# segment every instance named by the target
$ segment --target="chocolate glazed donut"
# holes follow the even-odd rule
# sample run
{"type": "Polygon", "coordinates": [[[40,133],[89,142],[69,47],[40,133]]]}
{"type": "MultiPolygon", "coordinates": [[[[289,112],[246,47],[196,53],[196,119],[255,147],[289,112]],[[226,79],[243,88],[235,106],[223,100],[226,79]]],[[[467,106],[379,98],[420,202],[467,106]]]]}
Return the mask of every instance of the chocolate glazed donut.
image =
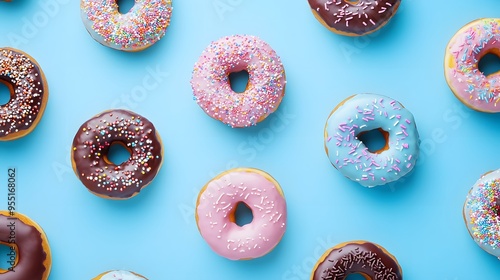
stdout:
{"type": "Polygon", "coordinates": [[[322,24],[333,32],[344,35],[353,36],[361,36],[376,31],[388,22],[391,17],[395,14],[402,0],[355,0],[351,1],[343,0],[308,0],[314,15],[322,24]]]}
{"type": "Polygon", "coordinates": [[[15,264],[7,270],[0,269],[0,280],[47,280],[50,273],[51,265],[51,257],[50,250],[47,238],[40,226],[30,219],[22,214],[16,213],[12,216],[6,211],[0,211],[0,243],[7,246],[16,251],[16,257],[15,264]]]}
{"type": "Polygon", "coordinates": [[[163,152],[160,136],[152,123],[147,119],[131,111],[117,109],[103,112],[85,122],[79,129],[74,138],[71,155],[73,168],[76,174],[89,191],[98,196],[110,199],[126,199],[135,196],[155,178],[162,164],[163,152]],[[131,155],[128,160],[118,165],[111,162],[108,158],[109,149],[114,144],[119,144],[126,148],[131,155]]]}
{"type": "Polygon", "coordinates": [[[35,59],[22,51],[10,48],[0,48],[0,82],[8,87],[10,94],[10,100],[5,104],[0,106],[0,141],[13,140],[24,136],[31,132],[37,125],[43,115],[48,99],[48,86],[44,74],[35,59]]]}
{"type": "Polygon", "coordinates": [[[395,258],[383,248],[376,244],[364,241],[354,241],[340,244],[327,251],[320,259],[316,265],[310,280],[344,280],[349,274],[360,274],[368,280],[402,280],[402,272],[400,267],[395,258]]]}

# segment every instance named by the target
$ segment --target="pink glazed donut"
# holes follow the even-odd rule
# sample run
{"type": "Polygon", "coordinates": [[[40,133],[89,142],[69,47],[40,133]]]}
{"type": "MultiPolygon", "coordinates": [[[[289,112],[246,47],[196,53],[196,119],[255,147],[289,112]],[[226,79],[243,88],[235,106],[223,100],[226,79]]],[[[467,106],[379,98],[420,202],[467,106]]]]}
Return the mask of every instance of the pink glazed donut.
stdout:
{"type": "Polygon", "coordinates": [[[267,43],[254,36],[235,35],[228,37],[224,37],[212,43],[205,49],[194,67],[191,83],[195,100],[208,115],[232,127],[246,127],[254,125],[262,121],[277,109],[284,95],[286,81],[284,68],[278,55],[267,43]],[[242,94],[232,91],[228,74],[247,70],[249,79],[246,89],[242,94]]]}
{"type": "Polygon", "coordinates": [[[444,66],[446,81],[457,98],[466,105],[471,108],[478,111],[493,113],[500,112],[500,106],[496,106],[499,100],[500,88],[500,74],[499,72],[486,76],[478,69],[478,63],[483,56],[489,53],[500,55],[500,19],[488,18],[473,21],[466,25],[458,31],[450,41],[446,50],[444,66]]]}
{"type": "Polygon", "coordinates": [[[221,173],[204,186],[198,197],[195,215],[199,231],[204,239],[216,253],[231,260],[246,260],[260,257],[266,255],[279,243],[285,232],[287,216],[285,199],[283,193],[277,181],[264,171],[251,168],[236,168],[221,173]],[[235,223],[235,211],[239,203],[243,203],[251,209],[253,216],[252,222],[241,227],[235,223]]]}

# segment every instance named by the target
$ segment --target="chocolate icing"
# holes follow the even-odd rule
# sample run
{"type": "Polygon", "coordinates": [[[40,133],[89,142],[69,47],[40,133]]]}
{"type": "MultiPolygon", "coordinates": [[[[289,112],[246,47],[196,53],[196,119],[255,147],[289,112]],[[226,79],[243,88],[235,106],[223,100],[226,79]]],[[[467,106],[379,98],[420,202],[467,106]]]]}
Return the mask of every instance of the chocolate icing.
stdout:
{"type": "Polygon", "coordinates": [[[23,53],[10,48],[0,49],[0,83],[4,83],[10,89],[11,99],[7,104],[0,106],[0,138],[20,131],[27,130],[36,122],[44,108],[45,104],[42,104],[44,95],[48,93],[43,80],[43,74],[37,63],[23,53]]]}
{"type": "Polygon", "coordinates": [[[0,273],[0,280],[41,280],[46,270],[44,263],[47,257],[47,255],[43,248],[42,241],[43,243],[42,235],[35,227],[25,223],[16,217],[7,216],[4,214],[0,214],[0,243],[11,246],[9,238],[11,230],[9,226],[14,222],[15,234],[15,242],[17,246],[17,252],[18,260],[17,265],[14,266],[13,271],[8,270],[4,273],[0,273]]]}
{"type": "Polygon", "coordinates": [[[385,253],[383,250],[373,243],[366,242],[361,244],[353,243],[349,243],[342,247],[332,250],[324,260],[317,268],[314,272],[312,280],[344,280],[350,274],[360,273],[370,277],[371,280],[402,280],[402,273],[395,259],[391,256],[385,253]]]}
{"type": "Polygon", "coordinates": [[[362,35],[378,29],[383,25],[391,18],[398,8],[401,0],[363,0],[357,1],[335,0],[308,0],[312,10],[316,11],[320,18],[330,27],[339,31],[351,34],[362,35]]]}
{"type": "Polygon", "coordinates": [[[154,179],[162,163],[162,147],[155,128],[152,123],[145,118],[135,113],[124,110],[114,110],[104,112],[82,124],[74,138],[72,154],[73,166],[77,175],[85,186],[92,192],[96,194],[114,198],[128,198],[137,193],[154,179]],[[107,160],[107,154],[111,145],[116,143],[121,144],[127,148],[131,154],[130,158],[119,166],[107,160]]]}

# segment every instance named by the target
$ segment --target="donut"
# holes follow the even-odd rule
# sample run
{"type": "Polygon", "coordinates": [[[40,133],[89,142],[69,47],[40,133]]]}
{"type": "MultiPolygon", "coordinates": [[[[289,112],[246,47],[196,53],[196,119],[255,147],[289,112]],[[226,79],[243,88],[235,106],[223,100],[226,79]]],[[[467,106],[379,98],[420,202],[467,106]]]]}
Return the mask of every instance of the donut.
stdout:
{"type": "Polygon", "coordinates": [[[352,274],[361,274],[366,280],[403,280],[402,270],[396,258],[380,245],[366,241],[350,241],[338,245],[326,251],[320,258],[314,267],[310,280],[343,280],[352,274]]]}
{"type": "Polygon", "coordinates": [[[325,125],[324,136],[325,150],[333,166],[346,177],[366,187],[373,187],[395,181],[409,173],[414,167],[419,154],[419,147],[420,141],[413,115],[397,101],[386,96],[373,94],[359,94],[350,97],[341,102],[331,113],[325,125]],[[358,137],[362,134],[374,130],[379,130],[385,138],[386,144],[382,149],[372,152],[365,145],[358,137]]]}
{"type": "Polygon", "coordinates": [[[36,127],[43,115],[49,95],[47,82],[41,68],[35,60],[30,56],[22,51],[11,48],[0,48],[0,82],[7,86],[10,93],[10,100],[5,104],[0,106],[0,141],[6,141],[20,138],[30,133],[36,127]]]}
{"type": "Polygon", "coordinates": [[[445,53],[445,59],[444,64],[446,81],[454,95],[463,103],[467,106],[475,110],[483,112],[495,113],[500,112],[500,106],[496,106],[499,100],[500,86],[500,74],[499,72],[486,76],[478,69],[478,64],[483,56],[490,53],[500,55],[500,19],[487,18],[476,20],[462,27],[452,38],[448,44],[445,53]]]}
{"type": "Polygon", "coordinates": [[[197,199],[195,216],[198,228],[203,238],[217,254],[231,260],[245,260],[257,258],[266,255],[279,243],[285,233],[287,217],[286,204],[283,192],[277,181],[266,172],[252,168],[236,168],[221,173],[206,184],[201,190],[197,199]],[[252,222],[241,227],[235,223],[235,212],[239,203],[243,203],[252,210],[253,218],[252,222]]]}
{"type": "Polygon", "coordinates": [[[103,45],[115,49],[130,52],[135,52],[143,50],[151,46],[163,37],[170,22],[172,11],[172,0],[135,0],[134,6],[125,14],[121,14],[118,9],[117,0],[81,0],[80,6],[82,19],[85,26],[90,35],[98,42],[103,45]]]}
{"type": "Polygon", "coordinates": [[[474,240],[482,249],[500,259],[500,220],[498,219],[500,211],[500,169],[485,174],[472,186],[466,198],[463,208],[463,215],[466,226],[471,236],[474,240]]]}
{"type": "Polygon", "coordinates": [[[91,193],[104,198],[113,199],[127,199],[136,195],[153,180],[161,168],[163,156],[163,151],[161,139],[153,124],[147,118],[130,111],[117,109],[103,112],[83,123],[74,137],[71,155],[72,166],[77,176],[91,193]],[[109,148],[115,144],[121,145],[129,151],[131,158],[117,166],[108,159],[109,148]]]}
{"type": "Polygon", "coordinates": [[[148,279],[143,276],[138,274],[130,271],[120,270],[112,270],[114,271],[109,271],[102,273],[91,280],[146,280],[148,279]]]}
{"type": "Polygon", "coordinates": [[[255,125],[263,120],[277,109],[284,95],[286,81],[284,68],[278,55],[268,44],[255,36],[241,35],[224,37],[210,44],[203,52],[199,59],[195,64],[192,75],[191,84],[194,94],[194,98],[198,104],[209,116],[222,122],[232,127],[246,127],[255,125]],[[246,89],[243,93],[237,93],[232,90],[229,79],[229,73],[248,71],[249,79],[246,89]]]}
{"type": "Polygon", "coordinates": [[[338,34],[350,36],[360,36],[372,33],[384,26],[395,14],[399,7],[401,0],[366,0],[360,1],[338,0],[308,0],[311,9],[314,15],[319,22],[331,31],[338,34]]]}
{"type": "Polygon", "coordinates": [[[0,211],[0,244],[10,247],[7,255],[8,259],[7,263],[10,267],[7,269],[0,269],[0,280],[26,279],[39,280],[48,280],[51,268],[51,253],[47,237],[42,229],[37,223],[26,216],[16,212],[0,211]]]}

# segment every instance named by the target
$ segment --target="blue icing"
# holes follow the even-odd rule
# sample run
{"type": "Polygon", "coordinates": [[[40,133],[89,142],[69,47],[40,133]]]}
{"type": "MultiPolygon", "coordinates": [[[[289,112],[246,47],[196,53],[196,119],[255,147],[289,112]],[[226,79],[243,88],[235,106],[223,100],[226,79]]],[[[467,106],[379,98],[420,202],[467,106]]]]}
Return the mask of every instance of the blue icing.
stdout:
{"type": "Polygon", "coordinates": [[[358,94],[349,99],[329,116],[325,129],[325,145],[329,159],[334,166],[348,178],[359,183],[364,186],[371,187],[395,181],[409,173],[414,167],[419,154],[419,137],[413,115],[398,102],[388,97],[374,94],[358,94]],[[360,133],[380,129],[388,133],[388,149],[377,153],[372,153],[357,137],[360,133]]]}

